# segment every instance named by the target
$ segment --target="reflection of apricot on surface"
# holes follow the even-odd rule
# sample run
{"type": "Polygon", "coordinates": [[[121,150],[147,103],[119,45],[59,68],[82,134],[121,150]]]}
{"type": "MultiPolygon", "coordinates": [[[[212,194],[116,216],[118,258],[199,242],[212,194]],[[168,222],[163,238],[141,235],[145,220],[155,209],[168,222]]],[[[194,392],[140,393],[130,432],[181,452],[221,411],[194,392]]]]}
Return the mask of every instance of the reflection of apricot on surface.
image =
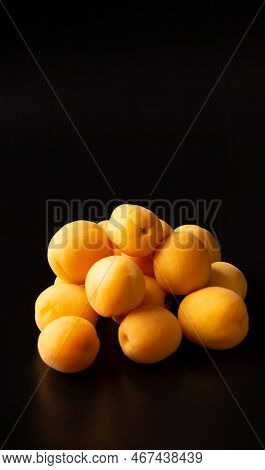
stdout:
{"type": "Polygon", "coordinates": [[[211,266],[207,250],[197,237],[187,231],[174,232],[166,239],[164,243],[154,256],[154,269],[157,282],[166,292],[173,293],[177,295],[184,295],[201,288],[205,286],[210,278],[211,266]]]}
{"type": "Polygon", "coordinates": [[[160,220],[162,227],[163,233],[162,240],[163,240],[167,237],[174,231],[173,228],[162,219],[160,219],[160,220]]]}
{"type": "Polygon", "coordinates": [[[112,246],[108,237],[104,230],[96,223],[80,220],[68,224],[61,228],[53,237],[50,242],[48,249],[48,260],[51,267],[55,274],[65,281],[71,283],[80,284],[84,284],[85,278],[88,270],[95,262],[102,258],[113,254],[112,246]]]}
{"type": "Polygon", "coordinates": [[[136,362],[149,364],[163,360],[175,352],[181,342],[182,334],[180,325],[176,317],[169,311],[157,305],[143,305],[129,313],[121,323],[119,329],[118,335],[120,344],[125,355],[136,362]]]}
{"type": "Polygon", "coordinates": [[[155,276],[154,272],[153,261],[153,256],[152,254],[144,257],[134,257],[124,254],[126,253],[121,253],[121,255],[125,257],[129,257],[133,262],[135,262],[142,271],[144,275],[145,275],[153,277],[155,276]]]}
{"type": "Polygon", "coordinates": [[[166,293],[158,284],[156,280],[154,278],[147,276],[145,276],[146,287],[145,292],[144,298],[141,305],[149,305],[147,304],[164,306],[164,304],[166,293]]]}
{"type": "Polygon", "coordinates": [[[127,257],[119,256],[110,256],[99,261],[92,266],[87,275],[86,282],[86,291],[88,299],[91,305],[98,314],[107,317],[111,317],[124,314],[141,304],[145,291],[145,281],[143,273],[137,265],[127,257]]]}
{"type": "Polygon", "coordinates": [[[107,227],[108,234],[114,245],[117,247],[123,252],[131,256],[141,257],[142,256],[147,256],[155,250],[162,238],[163,234],[161,223],[157,216],[149,210],[143,207],[135,205],[122,204],[113,211],[107,227]]]}
{"type": "Polygon", "coordinates": [[[222,260],[221,259],[221,255],[219,246],[217,241],[211,233],[207,230],[199,226],[195,225],[185,225],[178,227],[174,230],[177,231],[187,231],[191,233],[197,237],[203,244],[207,249],[208,251],[211,263],[222,260]]]}
{"type": "Polygon", "coordinates": [[[228,349],[240,343],[246,337],[248,330],[248,315],[246,306],[241,297],[233,291],[220,287],[206,287],[191,294],[183,299],[179,307],[178,314],[178,318],[182,327],[183,333],[189,340],[199,345],[212,349],[228,349]]]}
{"type": "Polygon", "coordinates": [[[94,325],[96,325],[98,317],[97,313],[92,308],[88,302],[84,286],[80,286],[79,285],[63,283],[50,286],[39,295],[35,304],[35,318],[38,329],[43,330],[49,323],[57,318],[68,315],[82,317],[89,321],[94,325]]]}
{"type": "Polygon", "coordinates": [[[242,272],[232,264],[225,262],[216,262],[211,264],[211,276],[208,283],[208,286],[217,286],[222,287],[233,290],[235,292],[239,295],[244,299],[246,295],[247,291],[247,283],[245,278],[242,272]]]}
{"type": "Polygon", "coordinates": [[[67,316],[58,318],[50,323],[46,327],[40,334],[38,341],[38,350],[43,361],[50,367],[62,372],[78,372],[83,370],[93,363],[98,353],[100,345],[95,328],[90,322],[82,318],[73,316],[67,316]]]}

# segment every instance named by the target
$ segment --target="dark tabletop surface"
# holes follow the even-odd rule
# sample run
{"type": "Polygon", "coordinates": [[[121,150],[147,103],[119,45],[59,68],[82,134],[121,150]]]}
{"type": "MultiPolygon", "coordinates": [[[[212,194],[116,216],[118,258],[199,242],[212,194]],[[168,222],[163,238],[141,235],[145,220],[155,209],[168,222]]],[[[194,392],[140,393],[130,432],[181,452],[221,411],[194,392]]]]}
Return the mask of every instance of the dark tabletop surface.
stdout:
{"type": "MultiPolygon", "coordinates": [[[[26,3],[4,1],[23,36],[111,185],[113,192],[104,180],[0,3],[1,65],[0,94],[1,146],[1,264],[2,284],[1,307],[1,439],[6,449],[49,448],[79,449],[126,448],[178,449],[182,448],[259,449],[265,441],[264,250],[264,178],[262,169],[264,157],[264,10],[260,13],[236,54],[154,192],[154,186],[260,6],[259,1],[238,7],[220,2],[209,2],[185,9],[127,7],[116,11],[114,7],[84,10],[83,3],[48,2],[26,3]],[[249,286],[247,301],[250,317],[250,334],[242,344],[230,351],[210,352],[210,357],[203,350],[184,341],[176,354],[162,363],[150,366],[138,365],[130,361],[122,354],[117,341],[117,327],[112,320],[101,320],[98,326],[101,348],[98,358],[90,369],[78,375],[64,375],[47,369],[38,356],[36,345],[38,332],[34,322],[34,302],[39,293],[53,282],[54,278],[46,259],[47,235],[54,229],[54,221],[47,214],[47,201],[53,199],[64,201],[98,199],[105,203],[113,198],[126,199],[203,200],[208,204],[215,199],[222,201],[213,225],[221,244],[223,259],[236,265],[246,274],[249,286]]],[[[180,223],[177,209],[172,220],[167,213],[167,220],[176,226],[180,223]]],[[[68,221],[69,214],[65,213],[59,225],[68,221]]]]}

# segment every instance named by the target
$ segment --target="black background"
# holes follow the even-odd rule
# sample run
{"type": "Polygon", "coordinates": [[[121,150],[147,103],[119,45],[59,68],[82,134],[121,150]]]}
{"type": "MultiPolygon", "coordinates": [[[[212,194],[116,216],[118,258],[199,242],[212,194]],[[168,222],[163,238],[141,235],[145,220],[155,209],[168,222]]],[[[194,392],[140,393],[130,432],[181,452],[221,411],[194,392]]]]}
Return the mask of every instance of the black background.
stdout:
{"type": "MultiPolygon", "coordinates": [[[[235,4],[219,2],[197,2],[197,6],[182,7],[184,2],[147,8],[131,3],[123,7],[98,5],[98,9],[86,2],[5,2],[6,6],[114,190],[115,196],[105,183],[9,19],[0,4],[1,64],[0,82],[1,164],[1,271],[2,276],[1,315],[1,441],[5,439],[46,369],[37,354],[36,343],[38,332],[34,322],[34,303],[38,294],[54,281],[46,259],[46,203],[47,199],[84,200],[97,198],[105,202],[113,198],[182,199],[221,199],[222,203],[214,224],[222,247],[223,259],[234,263],[245,272],[249,285],[247,300],[251,321],[251,330],[247,340],[235,349],[211,355],[261,440],[265,441],[264,414],[264,234],[263,230],[264,90],[264,10],[259,16],[151,198],[150,193],[174,151],[259,7],[261,2],[235,4]]],[[[31,402],[4,447],[19,449],[36,448],[108,449],[122,448],[234,448],[236,449],[262,447],[204,350],[184,342],[177,354],[162,363],[148,367],[135,364],[122,355],[118,345],[116,324],[107,319],[98,324],[102,347],[97,360],[89,370],[79,375],[64,375],[51,370],[45,376],[31,402]]]]}

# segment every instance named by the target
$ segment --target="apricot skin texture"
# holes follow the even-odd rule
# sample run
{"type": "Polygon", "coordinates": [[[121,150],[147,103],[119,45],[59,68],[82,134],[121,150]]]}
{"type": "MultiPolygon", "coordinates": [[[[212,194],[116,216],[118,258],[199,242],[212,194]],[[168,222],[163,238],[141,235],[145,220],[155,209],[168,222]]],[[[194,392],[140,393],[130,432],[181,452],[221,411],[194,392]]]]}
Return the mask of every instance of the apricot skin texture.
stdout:
{"type": "Polygon", "coordinates": [[[209,278],[208,286],[217,286],[226,288],[232,290],[242,297],[243,301],[245,297],[247,292],[247,282],[242,272],[237,268],[231,264],[226,262],[216,262],[211,265],[212,270],[210,280],[209,278]]]}
{"type": "Polygon", "coordinates": [[[161,223],[157,216],[147,209],[140,206],[124,204],[119,206],[114,210],[108,223],[107,232],[114,245],[127,255],[136,257],[147,256],[154,251],[162,239],[163,235],[163,231],[161,223]]]}
{"type": "MultiPolygon", "coordinates": [[[[102,220],[104,221],[98,222],[98,224],[105,232],[107,235],[107,230],[108,222],[110,221],[106,220],[102,220]]],[[[117,256],[121,255],[121,254],[120,250],[116,247],[115,246],[111,241],[112,240],[110,240],[113,250],[113,254],[117,256]]]]}
{"type": "MultiPolygon", "coordinates": [[[[148,276],[144,276],[145,278],[145,294],[142,302],[141,305],[157,305],[163,307],[165,307],[164,303],[165,303],[166,292],[160,287],[154,278],[148,276]]],[[[122,315],[118,316],[114,316],[112,317],[114,321],[118,324],[120,324],[125,317],[127,315],[122,315]]]]}
{"type": "Polygon", "coordinates": [[[167,292],[179,295],[184,295],[201,288],[207,285],[211,272],[211,265],[207,250],[197,237],[187,231],[182,231],[178,232],[174,232],[166,239],[164,243],[154,256],[154,268],[156,279],[159,285],[167,292]]]}
{"type": "Polygon", "coordinates": [[[116,316],[125,314],[129,311],[141,304],[145,293],[145,281],[143,273],[137,265],[128,258],[120,256],[111,256],[101,260],[94,264],[87,274],[86,283],[86,291],[88,299],[93,309],[100,315],[106,317],[116,316]]]}
{"type": "Polygon", "coordinates": [[[153,263],[153,255],[146,256],[144,257],[134,257],[124,254],[126,253],[121,253],[122,256],[129,257],[132,261],[136,263],[141,270],[142,270],[143,274],[148,276],[155,277],[153,263]]]}
{"type": "MultiPolygon", "coordinates": [[[[54,285],[63,284],[69,284],[69,282],[65,281],[59,277],[57,275],[54,281],[54,285]]],[[[79,285],[78,283],[77,285],[79,285]]],[[[84,285],[83,283],[82,285],[84,285]]]]}
{"type": "Polygon", "coordinates": [[[108,220],[105,220],[98,222],[98,225],[101,226],[102,229],[106,232],[107,230],[108,220]]]}
{"type": "Polygon", "coordinates": [[[141,305],[158,305],[163,307],[165,299],[166,293],[158,284],[156,280],[154,278],[147,276],[145,276],[146,287],[145,292],[144,298],[141,305]]]}
{"type": "Polygon", "coordinates": [[[159,219],[161,223],[162,227],[163,234],[162,239],[163,240],[170,235],[173,231],[172,227],[168,224],[162,219],[159,219]]]}
{"type": "Polygon", "coordinates": [[[96,325],[98,317],[97,313],[92,308],[88,302],[84,286],[79,286],[74,284],[61,283],[53,285],[44,290],[38,297],[35,304],[35,318],[38,329],[43,330],[49,323],[57,318],[70,315],[84,318],[89,321],[94,325],[96,325]]]}
{"type": "Polygon", "coordinates": [[[54,281],[54,285],[62,284],[64,283],[68,283],[59,277],[57,275],[54,281]]]}
{"type": "Polygon", "coordinates": [[[118,334],[119,342],[124,353],[127,357],[136,362],[148,364],[158,362],[166,358],[175,352],[181,342],[182,334],[180,325],[176,317],[169,311],[157,305],[144,305],[129,313],[120,324],[118,334]]]}
{"type": "Polygon", "coordinates": [[[211,263],[213,263],[221,260],[221,256],[220,249],[218,245],[217,241],[211,233],[207,230],[199,226],[195,225],[184,225],[179,227],[178,227],[174,230],[177,231],[187,231],[191,233],[199,239],[207,249],[208,251],[211,263]]]}
{"type": "Polygon", "coordinates": [[[92,324],[85,319],[73,316],[61,317],[53,321],[40,333],[38,341],[38,347],[39,353],[42,359],[49,367],[62,372],[72,373],[82,371],[92,364],[98,353],[100,345],[95,328],[92,324]]]}
{"type": "Polygon", "coordinates": [[[222,350],[232,348],[241,342],[247,334],[248,330],[248,314],[245,304],[240,296],[233,291],[220,287],[207,287],[191,294],[184,298],[179,307],[178,314],[178,318],[185,336],[192,342],[210,349],[222,350]]]}
{"type": "Polygon", "coordinates": [[[112,247],[107,235],[103,229],[99,225],[92,222],[79,220],[68,224],[61,228],[53,237],[50,242],[48,249],[48,260],[51,267],[55,274],[63,280],[70,283],[79,284],[84,284],[87,272],[94,263],[103,257],[113,255],[112,247]]]}

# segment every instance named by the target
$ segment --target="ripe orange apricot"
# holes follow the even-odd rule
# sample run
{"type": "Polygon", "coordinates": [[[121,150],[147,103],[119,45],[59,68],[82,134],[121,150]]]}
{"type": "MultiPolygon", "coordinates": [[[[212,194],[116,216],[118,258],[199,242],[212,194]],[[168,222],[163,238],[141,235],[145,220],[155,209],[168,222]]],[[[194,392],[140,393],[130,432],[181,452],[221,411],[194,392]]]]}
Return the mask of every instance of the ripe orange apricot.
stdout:
{"type": "Polygon", "coordinates": [[[63,283],[68,283],[59,277],[57,275],[54,281],[54,285],[62,284],[63,283]]]}
{"type": "Polygon", "coordinates": [[[231,290],[220,287],[206,287],[191,294],[184,298],[180,304],[178,312],[178,318],[185,336],[191,341],[199,345],[212,349],[228,349],[240,343],[246,337],[248,330],[248,315],[246,306],[241,297],[231,290]]]}
{"type": "Polygon", "coordinates": [[[211,263],[222,260],[221,259],[221,254],[219,246],[217,241],[209,231],[199,226],[195,225],[184,225],[179,227],[178,227],[174,230],[177,231],[186,231],[190,232],[198,238],[203,244],[207,249],[208,251],[211,263]]]}
{"type": "Polygon", "coordinates": [[[122,204],[113,211],[107,227],[107,233],[115,246],[128,255],[138,257],[147,256],[155,250],[161,240],[163,235],[163,231],[161,223],[157,216],[147,209],[136,205],[122,204]]]}
{"type": "Polygon", "coordinates": [[[144,275],[145,275],[153,277],[155,276],[154,272],[153,261],[153,254],[149,255],[150,256],[138,257],[134,257],[124,254],[126,253],[121,253],[121,255],[125,257],[129,257],[133,262],[135,262],[142,271],[144,275]]]}
{"type": "MultiPolygon", "coordinates": [[[[162,307],[165,307],[165,303],[166,293],[158,284],[156,280],[153,278],[148,276],[144,276],[145,278],[145,283],[146,287],[145,290],[145,294],[142,302],[141,305],[158,305],[162,307]]],[[[125,317],[127,315],[122,315],[118,316],[114,316],[112,317],[113,319],[116,323],[120,324],[125,317]]]]}
{"type": "Polygon", "coordinates": [[[211,276],[208,282],[208,286],[217,286],[226,288],[232,290],[242,297],[243,301],[245,297],[247,292],[247,282],[242,272],[238,268],[231,264],[226,262],[216,262],[212,263],[211,270],[211,276]]]}
{"type": "Polygon", "coordinates": [[[50,367],[56,370],[69,373],[82,371],[92,364],[98,353],[100,345],[95,328],[91,323],[83,318],[72,316],[64,316],[56,319],[47,325],[45,329],[40,333],[38,341],[38,347],[39,353],[43,361],[50,367]]]}
{"type": "Polygon", "coordinates": [[[108,220],[104,220],[99,222],[98,221],[98,225],[102,227],[105,232],[107,231],[108,220]]]}
{"type": "Polygon", "coordinates": [[[73,284],[62,283],[60,284],[52,285],[42,292],[38,297],[35,304],[35,317],[36,323],[39,329],[42,330],[52,321],[62,316],[75,316],[84,318],[89,321],[94,325],[96,325],[98,317],[97,313],[93,310],[88,301],[86,294],[85,287],[73,284]]]}
{"type": "Polygon", "coordinates": [[[211,270],[211,265],[207,249],[203,245],[198,238],[188,231],[178,231],[172,233],[165,241],[159,250],[154,254],[154,269],[157,282],[166,292],[173,293],[177,295],[184,295],[201,288],[205,286],[210,278],[211,270]]]}
{"type": "Polygon", "coordinates": [[[163,219],[159,219],[161,223],[163,232],[162,240],[163,240],[168,236],[174,231],[170,225],[166,223],[163,219]]]}
{"type": "Polygon", "coordinates": [[[104,230],[97,224],[91,222],[79,220],[65,225],[54,235],[50,242],[48,249],[48,260],[51,267],[55,274],[65,281],[71,283],[80,284],[84,284],[87,272],[92,265],[97,261],[102,258],[113,254],[112,246],[108,237],[104,230]]]}
{"type": "MultiPolygon", "coordinates": [[[[145,294],[142,302],[141,305],[158,305],[164,307],[165,307],[166,292],[158,285],[157,281],[153,278],[148,276],[144,276],[145,278],[145,282],[146,286],[145,290],[145,294]]],[[[121,315],[117,316],[112,317],[114,321],[118,324],[120,324],[125,317],[127,315],[121,315]]]]}
{"type": "MultiPolygon", "coordinates": [[[[107,233],[108,220],[104,220],[98,223],[98,225],[102,227],[105,232],[107,233]]],[[[111,242],[113,250],[113,254],[117,256],[121,255],[121,251],[111,242]]]]}
{"type": "MultiPolygon", "coordinates": [[[[68,284],[70,283],[66,281],[57,276],[56,277],[54,281],[54,285],[63,284],[68,284]]],[[[85,285],[83,284],[82,284],[83,286],[85,285]]],[[[75,284],[78,285],[80,284],[75,284]]]]}
{"type": "Polygon", "coordinates": [[[145,281],[143,273],[137,265],[128,258],[120,256],[110,256],[95,263],[88,272],[85,286],[88,299],[91,305],[97,313],[105,317],[110,317],[124,314],[141,304],[144,297],[145,289],[145,281]]]}
{"type": "Polygon", "coordinates": [[[150,364],[163,360],[175,352],[181,342],[182,334],[180,325],[177,319],[172,313],[158,305],[143,305],[132,311],[124,318],[119,327],[118,336],[121,347],[125,355],[135,362],[150,364]]]}
{"type": "Polygon", "coordinates": [[[166,298],[166,292],[160,287],[155,279],[151,277],[147,276],[145,276],[146,287],[145,292],[144,298],[141,305],[157,305],[164,306],[165,296],[166,298]]]}

